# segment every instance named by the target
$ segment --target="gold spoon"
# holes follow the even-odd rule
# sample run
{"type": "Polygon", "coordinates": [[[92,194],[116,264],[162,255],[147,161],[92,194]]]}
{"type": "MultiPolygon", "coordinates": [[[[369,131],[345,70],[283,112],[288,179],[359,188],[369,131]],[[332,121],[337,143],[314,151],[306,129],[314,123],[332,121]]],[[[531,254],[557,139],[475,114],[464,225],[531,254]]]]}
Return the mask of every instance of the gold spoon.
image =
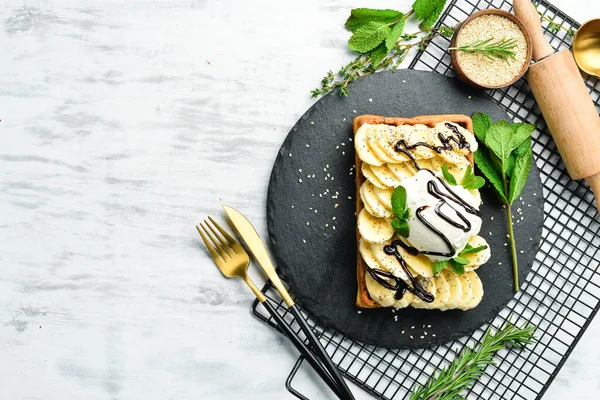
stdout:
{"type": "Polygon", "coordinates": [[[590,75],[600,77],[600,18],[596,18],[585,22],[579,29],[573,39],[573,53],[577,64],[580,69],[590,75]]]}

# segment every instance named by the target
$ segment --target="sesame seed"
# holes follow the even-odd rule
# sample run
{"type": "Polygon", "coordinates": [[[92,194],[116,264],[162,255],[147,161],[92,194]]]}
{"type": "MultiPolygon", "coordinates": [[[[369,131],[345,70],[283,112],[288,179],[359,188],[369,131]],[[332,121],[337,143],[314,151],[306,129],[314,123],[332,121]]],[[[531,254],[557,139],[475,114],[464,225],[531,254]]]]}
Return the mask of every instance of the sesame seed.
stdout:
{"type": "Polygon", "coordinates": [[[411,329],[414,329],[416,327],[412,326],[411,329]]]}
{"type": "Polygon", "coordinates": [[[307,221],[306,224],[307,226],[311,224],[307,221]]]}
{"type": "Polygon", "coordinates": [[[353,110],[353,113],[356,114],[357,113],[356,110],[353,110]]]}
{"type": "Polygon", "coordinates": [[[336,146],[336,149],[339,149],[340,146],[338,146],[340,145],[336,146]]]}
{"type": "Polygon", "coordinates": [[[299,169],[299,172],[302,173],[302,169],[299,169]]]}
{"type": "Polygon", "coordinates": [[[523,254],[525,252],[522,250],[520,250],[520,253],[523,254]]]}
{"type": "Polygon", "coordinates": [[[303,239],[303,243],[306,243],[306,241],[307,240],[303,239]]]}
{"type": "Polygon", "coordinates": [[[351,196],[347,196],[349,197],[347,198],[351,200],[353,198],[351,196]]]}
{"type": "Polygon", "coordinates": [[[314,122],[312,121],[309,123],[312,125],[314,125],[314,122]]]}
{"type": "Polygon", "coordinates": [[[502,265],[502,262],[499,262],[498,264],[499,266],[502,265]]]}
{"type": "Polygon", "coordinates": [[[309,144],[306,144],[306,147],[309,148],[310,147],[309,144]]]}
{"type": "Polygon", "coordinates": [[[331,227],[335,230],[337,228],[334,226],[331,227]]]}
{"type": "Polygon", "coordinates": [[[423,339],[424,337],[425,336],[420,336],[420,339],[423,339]]]}
{"type": "Polygon", "coordinates": [[[468,96],[468,99],[471,99],[472,97],[473,96],[468,96]]]}
{"type": "Polygon", "coordinates": [[[491,216],[491,221],[495,220],[494,219],[494,216],[491,216]]]}
{"type": "Polygon", "coordinates": [[[372,98],[367,99],[370,101],[368,102],[372,102],[373,101],[372,98]]]}
{"type": "Polygon", "coordinates": [[[289,153],[289,157],[292,157],[292,153],[289,153]]]}
{"type": "Polygon", "coordinates": [[[335,208],[337,208],[339,205],[337,202],[334,207],[335,208]]]}
{"type": "Polygon", "coordinates": [[[359,310],[358,309],[357,313],[360,314],[363,312],[359,310]]]}
{"type": "Polygon", "coordinates": [[[492,232],[489,232],[489,235],[492,236],[492,232]]]}
{"type": "Polygon", "coordinates": [[[436,335],[434,334],[432,334],[432,337],[436,337],[436,335]]]}
{"type": "Polygon", "coordinates": [[[403,83],[406,83],[406,80],[402,80],[403,83]]]}
{"type": "Polygon", "coordinates": [[[403,334],[405,333],[405,330],[404,330],[400,333],[403,334]]]}
{"type": "Polygon", "coordinates": [[[414,339],[412,335],[410,336],[411,340],[415,340],[414,339]]]}
{"type": "Polygon", "coordinates": [[[346,121],[346,118],[343,118],[343,121],[346,121]]]}
{"type": "Polygon", "coordinates": [[[536,196],[537,196],[537,193],[534,192],[533,195],[536,196]]]}
{"type": "Polygon", "coordinates": [[[332,220],[335,220],[336,219],[335,215],[333,218],[332,216],[332,220]]]}
{"type": "Polygon", "coordinates": [[[292,205],[291,208],[294,208],[294,205],[292,205]]]}
{"type": "Polygon", "coordinates": [[[325,227],[328,227],[329,225],[330,224],[325,224],[325,227]]]}
{"type": "Polygon", "coordinates": [[[300,178],[298,179],[301,184],[302,180],[302,179],[300,178]]]}

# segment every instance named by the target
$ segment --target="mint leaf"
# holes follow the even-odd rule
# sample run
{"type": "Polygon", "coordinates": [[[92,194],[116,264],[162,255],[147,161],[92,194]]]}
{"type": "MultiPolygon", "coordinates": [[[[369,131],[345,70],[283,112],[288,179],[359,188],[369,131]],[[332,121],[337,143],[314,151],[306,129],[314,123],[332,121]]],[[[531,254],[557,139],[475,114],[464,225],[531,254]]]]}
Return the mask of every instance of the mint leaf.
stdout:
{"type": "Polygon", "coordinates": [[[449,171],[447,167],[448,166],[443,165],[442,167],[442,171],[443,175],[447,182],[451,184],[452,185],[457,185],[457,182],[455,178],[449,171]]]}
{"type": "Polygon", "coordinates": [[[486,133],[485,144],[500,160],[504,164],[509,157],[510,153],[513,149],[512,144],[512,136],[513,132],[511,127],[507,121],[501,120],[493,124],[486,133]]]}
{"type": "Polygon", "coordinates": [[[467,265],[469,262],[469,260],[465,258],[460,256],[457,256],[452,259],[452,260],[457,263],[463,265],[467,265]]]}
{"type": "Polygon", "coordinates": [[[515,164],[513,175],[510,180],[509,193],[508,199],[509,203],[512,203],[514,199],[518,197],[522,190],[525,185],[527,179],[532,165],[533,159],[531,147],[527,152],[521,156],[517,157],[515,164]]]}
{"type": "Polygon", "coordinates": [[[456,259],[451,259],[449,263],[455,273],[460,274],[464,274],[465,272],[464,265],[459,263],[454,260],[456,259]]]}
{"type": "Polygon", "coordinates": [[[387,23],[377,21],[370,21],[357,29],[348,41],[348,48],[353,51],[361,53],[366,53],[372,50],[385,40],[390,33],[390,29],[387,23]]]}
{"type": "Polygon", "coordinates": [[[410,215],[410,208],[406,208],[406,210],[405,210],[403,215],[403,219],[408,219],[410,215]]]}
{"type": "Polygon", "coordinates": [[[437,4],[431,13],[427,17],[423,19],[419,27],[424,30],[429,29],[434,26],[436,22],[442,13],[446,4],[446,0],[437,0],[439,1],[431,0],[437,4]]]}
{"type": "Polygon", "coordinates": [[[511,144],[512,149],[515,149],[525,141],[530,138],[532,134],[535,130],[535,124],[525,124],[517,123],[512,126],[513,132],[511,144]]]}
{"type": "Polygon", "coordinates": [[[488,130],[492,124],[491,118],[487,114],[481,113],[474,113],[472,116],[473,127],[476,137],[483,143],[485,143],[486,134],[488,130]]]}
{"type": "Polygon", "coordinates": [[[392,49],[401,36],[404,29],[406,23],[406,19],[402,18],[393,26],[390,33],[387,37],[385,41],[385,46],[388,51],[392,49]]]}
{"type": "Polygon", "coordinates": [[[405,214],[407,197],[406,191],[403,186],[397,186],[393,191],[391,200],[392,206],[392,210],[395,216],[403,219],[405,214]]]}
{"type": "Polygon", "coordinates": [[[447,0],[417,0],[413,3],[412,7],[418,19],[422,21],[434,14],[439,7],[440,4],[444,5],[447,0]]]}
{"type": "Polygon", "coordinates": [[[508,177],[511,177],[514,170],[515,165],[517,157],[517,156],[514,150],[510,155],[506,163],[506,173],[508,177]]]}
{"type": "Polygon", "coordinates": [[[438,275],[446,266],[448,264],[448,260],[439,260],[435,261],[432,268],[434,276],[438,275]]]}
{"type": "Polygon", "coordinates": [[[470,244],[467,244],[464,249],[460,252],[459,251],[459,256],[460,256],[477,253],[483,250],[487,249],[487,245],[484,245],[473,248],[470,244]]]}
{"type": "Polygon", "coordinates": [[[386,47],[385,43],[380,43],[375,49],[371,51],[370,56],[371,54],[371,66],[373,67],[377,67],[384,60],[387,55],[389,51],[386,47]]]}
{"type": "Polygon", "coordinates": [[[504,189],[503,184],[501,173],[496,170],[494,166],[487,153],[484,149],[480,148],[474,154],[474,160],[476,164],[479,169],[496,190],[501,199],[506,203],[506,197],[504,193],[504,189]]]}
{"type": "Polygon", "coordinates": [[[512,154],[513,154],[517,157],[524,155],[529,150],[531,150],[531,140],[525,140],[515,149],[514,149],[512,154]]]}
{"type": "Polygon", "coordinates": [[[403,237],[408,237],[409,235],[410,230],[408,224],[406,220],[401,220],[398,218],[396,218],[390,222],[391,225],[397,234],[403,237]]]}
{"type": "Polygon", "coordinates": [[[387,23],[391,23],[403,17],[403,13],[399,11],[388,9],[357,8],[351,10],[351,15],[346,22],[345,26],[349,30],[353,32],[369,22],[376,21],[387,23]]]}
{"type": "Polygon", "coordinates": [[[484,186],[486,181],[483,177],[478,176],[474,176],[472,181],[467,184],[463,184],[463,187],[468,190],[472,190],[479,189],[484,186]]]}

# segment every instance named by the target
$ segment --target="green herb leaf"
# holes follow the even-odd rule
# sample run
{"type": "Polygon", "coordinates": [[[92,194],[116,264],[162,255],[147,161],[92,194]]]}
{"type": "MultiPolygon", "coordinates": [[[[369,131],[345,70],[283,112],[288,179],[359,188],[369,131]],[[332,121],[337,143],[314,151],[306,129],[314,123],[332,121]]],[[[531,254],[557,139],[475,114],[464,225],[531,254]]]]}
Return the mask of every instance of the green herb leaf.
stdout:
{"type": "Polygon", "coordinates": [[[431,13],[427,17],[423,19],[420,25],[420,29],[426,30],[432,28],[442,13],[446,4],[446,0],[431,0],[437,3],[437,4],[431,13]]]}
{"type": "Polygon", "coordinates": [[[422,21],[435,14],[439,8],[441,3],[442,9],[445,4],[446,0],[417,0],[413,3],[412,7],[418,19],[422,21]]]}
{"type": "Polygon", "coordinates": [[[512,129],[508,122],[501,119],[492,125],[487,132],[485,140],[485,145],[499,158],[501,162],[505,163],[513,149],[512,144],[512,129]]]}
{"type": "Polygon", "coordinates": [[[452,268],[454,272],[460,275],[465,273],[465,270],[464,265],[459,263],[454,260],[456,259],[451,259],[449,263],[452,268]]]}
{"type": "Polygon", "coordinates": [[[393,26],[390,33],[387,37],[385,41],[385,45],[388,51],[392,49],[402,34],[406,23],[406,19],[402,18],[393,26]]]}
{"type": "Polygon", "coordinates": [[[397,234],[403,237],[408,237],[410,232],[410,230],[407,221],[403,219],[395,218],[390,223],[393,228],[397,234]]]}
{"type": "Polygon", "coordinates": [[[462,265],[466,265],[469,264],[469,260],[466,258],[459,256],[457,256],[452,259],[452,260],[457,263],[462,265]]]}
{"type": "Polygon", "coordinates": [[[464,249],[460,252],[459,251],[459,256],[467,255],[469,254],[473,254],[479,252],[488,248],[487,245],[477,246],[479,247],[473,247],[469,244],[467,244],[464,249]]]}
{"type": "Polygon", "coordinates": [[[504,193],[503,183],[501,173],[496,170],[490,158],[485,149],[479,148],[474,154],[474,160],[476,164],[479,169],[496,190],[502,201],[506,202],[506,197],[504,193]]]}
{"type": "Polygon", "coordinates": [[[525,140],[515,149],[514,149],[512,154],[513,154],[517,157],[519,157],[525,154],[530,150],[531,150],[531,140],[525,140]]]}
{"type": "Polygon", "coordinates": [[[406,208],[406,209],[403,215],[403,219],[408,219],[410,215],[410,210],[411,212],[410,208],[406,208]]]}
{"type": "Polygon", "coordinates": [[[448,264],[448,260],[439,260],[435,261],[432,268],[434,276],[438,275],[446,266],[448,264]]]}
{"type": "Polygon", "coordinates": [[[516,149],[525,141],[530,138],[532,134],[535,130],[535,124],[527,124],[517,123],[512,126],[513,130],[512,140],[511,141],[511,145],[512,149],[516,149]]]}
{"type": "Polygon", "coordinates": [[[511,176],[510,183],[508,200],[511,205],[515,198],[517,198],[525,185],[527,179],[532,165],[533,160],[531,148],[523,155],[518,157],[516,161],[512,178],[511,176]]]}
{"type": "Polygon", "coordinates": [[[386,47],[385,43],[380,43],[375,49],[371,51],[370,56],[371,54],[371,65],[372,67],[376,67],[380,65],[383,60],[384,60],[388,53],[388,49],[386,47]]]}
{"type": "MultiPolygon", "coordinates": [[[[508,175],[508,177],[512,177],[512,173],[513,173],[517,157],[515,151],[512,151],[507,161],[505,166],[506,170],[506,175],[508,175]]],[[[497,167],[497,169],[501,169],[501,167],[497,167]]]]}
{"type": "Polygon", "coordinates": [[[479,189],[485,185],[485,181],[482,177],[474,176],[471,165],[469,164],[466,171],[464,176],[461,182],[461,184],[464,188],[468,190],[479,189]]]}
{"type": "Polygon", "coordinates": [[[348,46],[350,50],[361,53],[365,53],[372,50],[385,40],[390,33],[390,29],[387,23],[377,21],[370,21],[357,29],[348,41],[348,46]]]}
{"type": "Polygon", "coordinates": [[[357,8],[351,10],[351,15],[346,22],[345,26],[349,30],[353,32],[362,26],[368,23],[368,22],[377,21],[385,23],[391,23],[400,19],[403,18],[403,13],[399,11],[388,9],[357,8]]]}
{"type": "Polygon", "coordinates": [[[395,216],[399,218],[403,219],[405,214],[407,197],[406,190],[403,186],[398,186],[393,190],[391,199],[392,205],[392,210],[395,216]]]}
{"type": "Polygon", "coordinates": [[[447,182],[451,184],[452,185],[457,185],[457,183],[456,179],[449,171],[447,167],[448,166],[443,165],[442,167],[442,171],[443,175],[447,182]]]}
{"type": "Polygon", "coordinates": [[[472,117],[473,126],[474,132],[477,138],[483,143],[485,143],[486,134],[492,124],[491,118],[487,114],[481,113],[475,113],[472,117]]]}

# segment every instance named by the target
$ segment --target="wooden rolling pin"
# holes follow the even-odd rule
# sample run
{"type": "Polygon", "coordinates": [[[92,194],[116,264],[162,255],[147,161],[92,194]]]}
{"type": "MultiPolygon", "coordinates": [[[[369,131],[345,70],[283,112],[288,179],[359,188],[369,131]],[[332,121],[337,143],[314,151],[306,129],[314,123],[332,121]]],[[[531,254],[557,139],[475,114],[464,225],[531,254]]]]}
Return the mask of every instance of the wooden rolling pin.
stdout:
{"type": "Polygon", "coordinates": [[[572,55],[568,49],[556,53],[544,35],[538,13],[530,0],[514,0],[515,15],[523,22],[531,36],[534,63],[529,69],[526,77],[569,173],[573,180],[585,179],[595,194],[597,206],[600,211],[600,118],[572,55]]]}

